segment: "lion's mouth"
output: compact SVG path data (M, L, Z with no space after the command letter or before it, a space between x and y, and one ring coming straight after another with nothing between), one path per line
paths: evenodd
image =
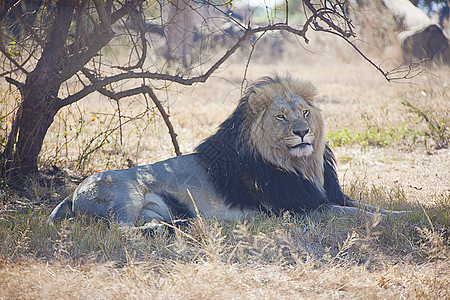
M304 148L308 146L312 146L311 145L310 143L309 143L304 142L300 143L292 147L287 147L290 149Z

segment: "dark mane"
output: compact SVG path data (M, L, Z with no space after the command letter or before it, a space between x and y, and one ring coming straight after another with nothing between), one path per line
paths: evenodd
M329 204L344 205L344 196L338 182L335 169L334 156L327 145L324 155L324 184L325 194L303 176L283 170L276 166L263 160L259 153L254 153L243 139L242 134L245 130L244 123L246 115L248 96L242 99L233 114L221 124L217 133L203 141L195 150L199 155L199 162L206 170L217 190L232 207L251 208L260 207L274 211L288 210L293 212L300 213L318 209Z

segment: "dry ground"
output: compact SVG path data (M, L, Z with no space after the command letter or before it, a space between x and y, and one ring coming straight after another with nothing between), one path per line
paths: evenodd
M439 234L433 233L425 215L416 224L405 218L405 227L411 227L412 234L403 240L397 239L403 232L401 222L380 223L368 221L361 224L347 223L354 227L342 231L341 221L331 218L316 222L308 220L266 223L261 244L252 244L234 261L234 251L240 252L240 240L230 233L203 237L202 245L186 252L186 242L197 236L190 231L181 237L156 246L152 236L134 237L151 245L142 252L128 252L126 248L135 242L126 238L123 246L126 259L116 264L116 259L99 259L96 253L80 253L73 260L63 253L63 238L55 243L55 256L41 255L40 250L32 246L30 232L39 232L29 224L14 244L3 243L0 260L0 299L72 298L91 299L186 299L311 299L349 298L380 299L447 298L450 292L450 263L448 235L450 192L450 153L448 148L436 150L433 138L419 134L428 127L400 102L405 98L436 113L448 122L450 107L450 70L444 67L428 71L410 80L389 83L372 67L339 41L319 39L311 41L315 52L309 53L301 49L289 49L278 62L264 55L253 61L248 71L248 82L273 73L284 74L288 72L295 77L311 80L320 90L320 101L330 133L340 132L346 127L351 137L371 127L381 131L380 135L366 139L360 138L334 147L338 163L338 173L346 190L358 195L358 189L367 192L360 197L372 203L378 201L368 192L373 188L390 196L392 191L402 195L394 200L411 205L447 205L442 215L448 220L442 223ZM189 152L204 138L214 132L216 128L233 110L240 96L244 70L243 62L237 59L223 68L205 84L188 88L170 87L168 93L159 92L160 99L169 99L172 121L178 134L182 152ZM126 157L141 165L174 156L164 125L156 118L157 123L149 122L144 132L133 125L125 129L123 144L118 143L117 135L111 137L111 143L92 155L81 173L85 174L107 168L126 167ZM66 148L60 134L64 123L77 118L74 107L64 112L47 137L42 159L43 165L54 163L71 173L79 155L96 126L106 126L107 115L96 116L102 104L93 97L87 102L77 104L89 123ZM270 260L262 249L258 259L249 259L258 248L264 248L264 241L274 242ZM288 256L278 238L287 232ZM405 134L400 138L383 132L383 127ZM202 230L214 232L216 222L209 222ZM1 220L11 218L11 213L4 209ZM372 145L375 138L377 142L388 140L387 145ZM4 230L2 240L8 240L12 234ZM389 235L381 233L392 229L401 233ZM390 204L389 199L383 198L379 205ZM421 235L417 227L430 229ZM264 225L250 222L250 227ZM102 248L101 253L107 256L108 251ZM90 225L81 224L88 231ZM254 229L254 237L261 237ZM398 59L388 63L395 65ZM225 227L234 225L218 224Z

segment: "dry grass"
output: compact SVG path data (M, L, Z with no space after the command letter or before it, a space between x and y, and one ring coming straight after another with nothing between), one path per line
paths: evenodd
M51 227L45 224L45 215L35 213L27 216L4 217L1 222L2 234L0 269L2 297L19 299L58 298L163 298L221 299L230 298L327 298L334 297L357 298L443 298L449 293L450 271L448 242L442 238L442 229L419 227L425 216L411 217L385 220L380 223L376 220L337 218L333 216L305 217L261 215L244 223L227 223L210 220L194 220L188 226L176 229L174 233L161 232L150 235L125 235L116 226L90 220L70 220Z
M262 214L243 223L231 223L197 219L173 232L131 235L122 232L113 224L84 219L70 220L50 226L45 218L53 205L69 192L60 183L71 175L87 174L100 170L126 167L126 158L142 164L174 156L165 127L156 113L149 111L140 119L130 120L122 129L122 139L118 129L105 138L104 133L118 125L113 104L105 110L105 102L94 96L62 111L47 136L41 158L42 168L55 164L66 172L53 174L53 181L31 179L22 194L0 189L0 299L79 298L87 299L122 298L190 298L194 299L257 298L295 299L304 298L420 298L443 299L450 293L450 173L449 148L435 149L436 143L428 125L401 103L406 99L449 126L449 68L435 69L408 82L389 84L372 68L338 41L312 36L312 53L286 47L284 57L275 63L266 56L257 54L248 71L249 81L275 72L310 79L321 90L320 101L330 133L338 134L345 128L352 139L335 148L340 176L346 191L353 198L390 209L412 209L411 215L382 220L338 218L332 215L312 216L270 216ZM187 88L170 86L167 92L160 90L158 96L167 103L183 152L189 152L204 138L211 134L233 109L239 97L244 67L241 61L233 61L205 84ZM144 111L143 99L135 98L122 103L122 114L128 116ZM1 118L14 107L14 94L5 90L0 104ZM1 133L9 128L10 116L6 116L0 123ZM99 150L86 156L92 149L101 145Z
M120 269L106 265L94 265L72 266L58 264L50 265L40 262L31 262L3 268L0 279L8 281L9 289L3 290L5 298L18 299L80 298L85 299L127 299L131 298L144 299L252 299L256 298L273 299L328 299L332 298L375 299L391 299L397 297L409 299L417 298L442 299L447 298L449 290L448 266L426 264L412 267L401 264L385 267L372 273L359 266L332 266L325 268L317 268L309 263L281 268L276 265L252 266L230 265L219 265L206 262L196 263L168 263L163 267L148 264L128 265Z

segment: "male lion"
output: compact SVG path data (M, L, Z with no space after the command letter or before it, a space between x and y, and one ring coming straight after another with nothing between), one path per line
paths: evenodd
M371 214L376 208L349 200L341 190L336 173L332 151L325 143L323 118L320 110L315 103L316 88L308 81L300 81L287 77L282 77L264 78L249 88L232 115L220 125L219 131L200 144L192 154L184 155L153 164L122 170L112 170L94 174L84 180L73 193L56 207L51 214L52 219L73 215L89 215L117 221L121 227L146 229L150 226L135 227L137 222L146 223L157 221L171 222L176 219L195 217L199 212L202 216L230 220L241 219L260 210L280 211L284 210L299 213L328 209L336 213L354 214L359 207Z

